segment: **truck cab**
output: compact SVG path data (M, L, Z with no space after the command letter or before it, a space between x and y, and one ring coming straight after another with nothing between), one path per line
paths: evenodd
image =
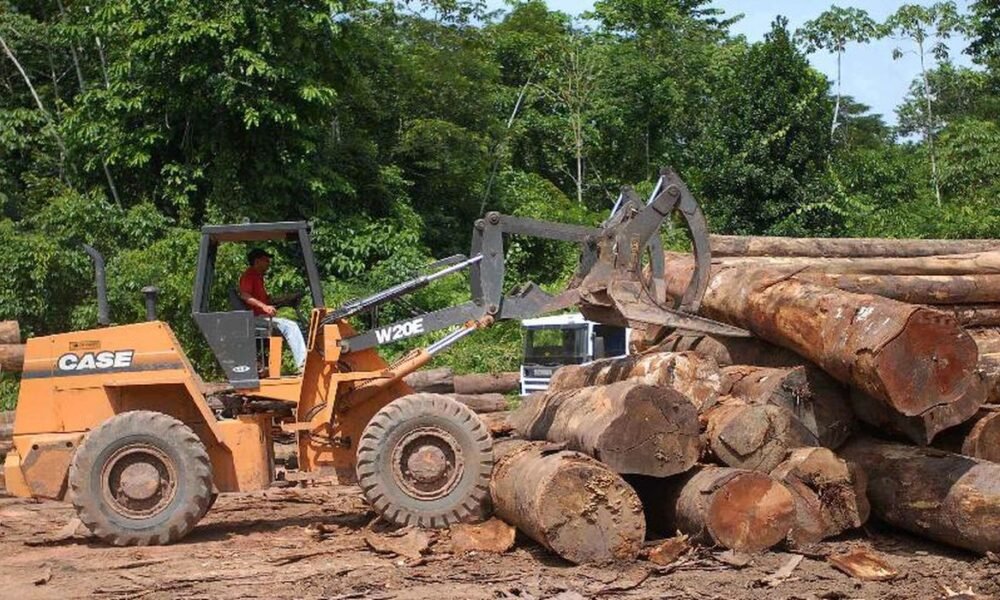
M577 312L523 320L522 325L524 346L522 363L520 368L521 394L525 395L546 390L556 369L564 365L583 364L600 359L627 355L628 351L630 330L626 328L596 323L588 320Z

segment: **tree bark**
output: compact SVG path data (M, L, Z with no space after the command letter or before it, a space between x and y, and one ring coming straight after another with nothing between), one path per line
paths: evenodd
M1000 327L1000 303L990 303L992 304L937 305L931 307L954 316L961 326L968 328L973 327ZM1000 292L993 299L1000 300Z
M445 394L453 399L467 406L477 413L487 413L500 412L506 410L507 406L507 401L505 396L501 394L454 394Z
M748 329L761 338L791 350L814 363L838 380L863 391L905 417L924 416L924 430L920 437L930 439L938 432L971 417L985 398L985 389L977 373L978 355L976 344L953 318L936 311L876 296L855 294L824 286L802 282L768 270L724 268L713 274L700 310L707 316ZM682 292L687 280L678 268L668 278L668 290L676 295ZM953 410L931 410L951 406Z
M415 392L438 393L450 393L455 391L453 374L451 369L447 367L418 371L414 372L404 377L403 381L412 388Z
M0 371L17 372L22 371L23 367L25 352L25 345L21 344L0 344Z
M1000 354L981 354L979 364L979 372L987 391L987 402L991 404L1000 404Z
M527 439L566 443L569 449L581 451L596 458L618 473L664 477L684 472L694 466L700 454L699 426L697 413L690 400L674 390L629 382L535 395L528 398L509 419L515 430Z
M642 499L649 527L670 536L677 531L689 535L693 542L715 546L720 546L742 552L759 552L778 544L785 539L793 527L795 518L795 504L792 495L784 485L763 473L723 467L702 466L686 476L667 479L636 477L629 479Z
M981 553L1000 551L1000 465L938 450L883 442L868 438L856 438L842 449L841 457L857 463L866 471L869 479L867 491L873 513L889 524L943 543Z
M520 374L516 372L503 372L505 373L454 375L454 392L461 394L477 394L496 393L503 394L518 391L520 387Z
M944 240L922 239L858 238L805 238L711 235L710 240L713 256L723 257L736 256L839 258L908 258L986 252L1000 249L1000 240Z
M936 406L918 415L908 416L888 406L883 402L855 389L850 390L850 401L852 410L858 421L865 423L891 437L906 438L919 445L924 446L931 444L939 433L973 418L981 406L986 395L986 387L982 380L977 377L976 384L982 391L975 393L969 393L953 402Z
M787 409L774 405L752 404L733 398L727 398L704 414L705 438L714 458L726 466L768 473L784 460L789 451L796 448L818 446L819 442L816 436L811 432Z
M718 401L722 379L719 367L713 359L694 352L657 352L646 354L600 360L583 365L570 365L559 368L550 381L549 391L561 391L597 385L605 385L626 380L644 384L672 388L690 399L699 413L709 408Z
M775 368L800 366L806 362L803 358L794 353L757 338L727 338L704 335L687 335L680 333L673 333L652 350L658 352L675 352L692 351L714 359L720 367L735 365L750 365Z
M872 294L908 303L938 305L986 303L994 302L1000 299L1000 275L988 274L958 275L890 275L818 273L807 270L795 273L797 279L861 294Z
M507 411L502 412L480 413L479 417L489 431L493 438L509 437L513 432L513 428L509 422L509 418L511 413Z
M852 433L854 424L853 414L850 409L847 390L827 375L816 368L803 366L781 369L740 365L723 368L724 382L722 392L752 404L771 404L788 410L815 436L821 446L834 449L840 446Z
M980 354L995 354L1000 353L1000 328L978 328L974 329L967 329L968 333L974 341Z
M514 525L526 535L568 561L579 564L617 560L634 560L638 555L645 537L645 522L640 501L636 493L627 483L601 463L581 453L551 450L547 444L510 440L494 445L496 461L490 486L492 500L496 514L502 519Z
M0 321L0 344L21 344L21 334L19 324L17 321Z
M778 270L812 273L844 274L938 276L1000 274L1000 250L976 253L902 258L833 258L821 260L810 257L723 257L713 260L713 267L739 266L744 269L755 267Z
M826 448L804 448L791 451L787 459L770 472L772 477L784 483L792 493L796 506L796 520L786 542L793 548L807 547L823 540L861 526L867 521L870 510L865 492L867 480L862 469L848 463Z

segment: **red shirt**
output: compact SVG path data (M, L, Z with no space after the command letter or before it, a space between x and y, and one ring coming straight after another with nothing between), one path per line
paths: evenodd
M270 305L271 303L269 296L266 290L263 274L252 268L248 268L243 274L239 281L239 287L240 291L265 304ZM265 314L260 308L253 306L251 308L254 314L259 316Z

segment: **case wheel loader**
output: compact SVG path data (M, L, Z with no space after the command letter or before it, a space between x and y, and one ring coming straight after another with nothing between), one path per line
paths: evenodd
M167 544L181 539L195 527L219 493L259 490L272 484L274 469L272 428L275 423L296 438L299 470L310 473L332 468L342 480L357 480L373 510L392 523L439 527L483 518L493 461L491 437L475 413L443 395L415 394L401 379L462 338L501 319L521 319L578 305L588 319L644 331L650 340L676 328L740 337L747 332L693 315L707 285L710 258L705 220L698 205L677 175L665 170L647 204L626 188L607 223L596 229L489 213L474 225L470 257L458 256L431 264L432 272L333 309L325 305L306 222L205 226L202 230L193 294L193 317L227 380L215 393L242 405L282 406L291 417L279 417L279 412L218 411L209 400L210 390L192 366L168 324L155 318L155 290L147 288L147 322L109 326L102 256L90 247L98 282L99 328L28 339L12 445L4 466L8 490L17 496L69 500L92 533L114 545ZM227 311L211 305L217 250L222 243L281 241L298 243L313 306L306 325L308 356L301 375L280 375L282 338L259 332L253 313L238 305ZM504 295L504 235L531 236L579 244L581 253L579 268L567 291L551 296L530 283ZM441 278L468 269L472 296L468 302L395 323L356 331L349 321ZM665 265L658 231L667 218L676 218L688 229L698 265L687 292L678 303L667 304L663 283ZM388 365L377 353L378 346L448 328L448 334Z

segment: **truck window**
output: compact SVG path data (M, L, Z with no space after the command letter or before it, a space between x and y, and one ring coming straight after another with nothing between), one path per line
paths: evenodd
M621 327L606 325L594 325L594 337L603 339L603 346L604 352L602 356L594 356L595 359L610 357L624 356L627 352L626 341L626 330ZM601 347L601 344L595 344L595 348Z
M587 331L585 327L578 327L566 328L552 327L548 328L527 329L525 333L525 364L546 365L578 364L587 360Z

